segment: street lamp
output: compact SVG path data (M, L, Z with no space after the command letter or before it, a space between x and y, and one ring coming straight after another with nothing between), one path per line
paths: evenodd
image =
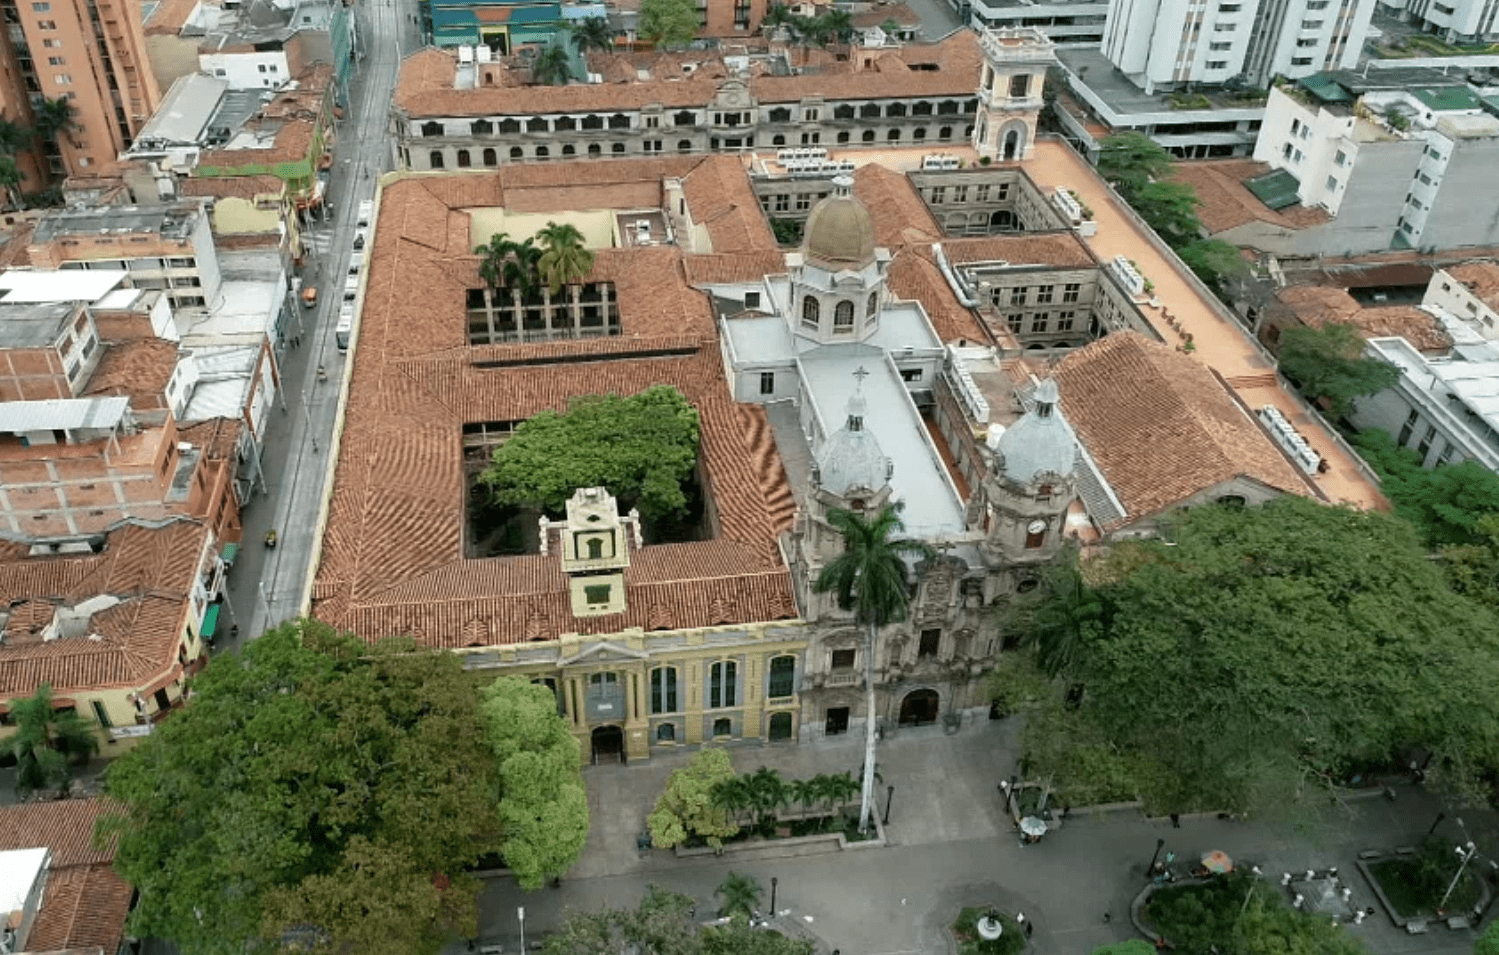
M1156 844L1155 853L1153 854L1151 862L1147 870L1147 875L1154 872L1160 853L1164 845L1165 840L1159 837Z
M893 799L894 785L888 785L887 792L887 803L882 821L883 825L888 826L890 818L890 810Z
M1456 850L1461 862L1458 870L1443 896L1437 907L1438 911L1444 909L1445 904L1455 888L1469 862L1476 854L1476 844L1470 841L1465 846Z
M518 907L517 912L520 928L520 944L521 952L524 953L526 949L525 948L524 923L525 913L524 907Z
M774 918L777 910L776 907L778 881L778 877L771 877L772 890L770 910L771 910L771 917Z

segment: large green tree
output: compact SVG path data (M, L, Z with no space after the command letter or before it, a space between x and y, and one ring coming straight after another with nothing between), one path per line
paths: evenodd
M1386 760L1403 746L1420 743L1438 754L1439 776L1464 789L1499 763L1499 621L1484 607L1453 593L1406 521L1288 496L1257 508L1193 508L1172 531L1173 540L1122 544L1101 570L1111 581L1102 589L1109 621L1070 673L1088 681L1085 714L1121 745L1165 768L1181 789L1178 799L1227 806L1286 804L1300 794L1323 792L1355 764Z
M726 750L708 745L697 752L688 764L673 771L647 822L655 848L671 848L693 837L703 838L710 846L719 847L723 839L737 833L740 829L718 797L720 786L738 779Z
M591 50L601 52L608 52L613 49L615 32L605 16L593 16L577 21L570 30L572 42L580 54L585 54Z
M859 831L868 831L872 811L876 752L874 657L879 629L906 618L911 575L906 560L930 557L931 549L921 542L897 537L904 528L897 505L887 505L871 515L836 509L828 513L828 520L843 537L844 552L824 565L814 585L816 592L833 594L840 609L853 612L856 621L865 627L864 664L866 734Z
M1499 475L1473 460L1426 469L1422 467L1420 457L1412 450L1398 446L1386 432L1371 430L1355 435L1353 442L1364 458L1380 475L1384 492L1394 505L1396 513L1412 522L1430 546L1482 544L1487 536L1479 524L1484 518L1499 513Z
M589 831L589 808L580 770L580 745L558 712L553 690L518 677L504 676L485 689L481 708L490 742L499 761L501 795L500 818L504 828L504 859L523 889L539 889L547 879L561 876L580 856Z
M659 47L668 48L685 46L695 37L699 26L699 16L694 0L642 0L640 7L639 32L642 37Z
M1114 185L1125 199L1133 203L1135 196L1148 184L1164 177L1173 164L1172 156L1146 135L1138 132L1125 132L1109 136L1101 141L1096 167L1104 179Z
M1103 626L1104 604L1097 592L1086 582L1075 550L1070 550L1061 560L1045 569L1042 574L1042 586L1031 599L1022 601L1016 608L1011 627L1037 650L1037 663L1049 677L1071 670L1079 663L1089 641L1095 639Z
M1192 187L1181 183L1167 181L1148 183L1133 192L1131 204L1152 229L1174 247L1192 242L1200 238L1201 226L1196 213L1201 201Z
M10 715L17 728L14 734L0 743L0 753L16 760L15 788L18 798L53 787L66 791L71 782L71 765L98 752L100 744L93 727L72 709L59 710L54 707L51 684L42 684L32 697L10 701Z
M499 504L537 506L551 514L562 514L566 502L578 488L603 486L616 496L624 510L637 505L646 521L681 516L688 504L682 485L696 466L700 429L698 413L676 389L659 384L633 396L592 395L575 398L566 413L544 411L523 422L494 453L492 463L481 477Z
M499 782L494 753L484 732L478 697L456 657L397 638L371 644L304 619L274 628L237 655L220 657L194 681L192 702L109 768L105 792L121 809L100 823L100 836L118 835L115 869L141 893L129 923L132 934L168 939L186 955L270 952L290 930L316 953L377 950L410 955L430 955L448 935L473 932L479 883L461 873L482 855L502 849L496 794Z
M1399 371L1391 364L1363 355L1364 340L1353 325L1332 323L1319 327L1302 326L1286 329L1280 337L1279 369L1310 398L1323 400L1334 415L1341 417L1351 412L1355 398L1375 394L1394 385L1399 380Z
M1235 246L1221 240L1211 239L1198 239L1181 246L1177 251L1183 262L1211 289L1227 299L1236 297L1234 293L1242 281L1249 280L1251 268Z
M1454 590L1486 605L1492 610L1499 611L1499 513L1490 513L1479 518L1474 529L1475 540L1470 543L1446 547L1441 550L1442 561Z

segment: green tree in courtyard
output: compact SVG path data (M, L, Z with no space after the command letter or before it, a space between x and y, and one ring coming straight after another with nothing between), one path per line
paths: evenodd
M581 756L579 744L558 712L553 690L516 676L496 679L484 692L481 709L489 739L498 760L501 797L499 813L504 833L504 859L523 889L539 889L547 879L563 875L580 856L589 831L589 809L580 770Z
M1474 526L1474 542L1442 548L1441 553L1443 564L1454 590L1487 606L1492 610L1499 611L1499 514L1488 514L1479 518Z
M1102 140L1097 161L1097 168L1104 179L1112 184L1128 202L1133 203L1135 196L1149 183L1162 179L1171 168L1173 161L1169 153L1143 133L1126 132L1112 135Z
M714 896L719 899L718 916L723 917L748 920L759 907L762 890L760 885L753 877L736 873L731 871L715 891Z
M740 829L717 799L717 792L721 784L738 779L727 754L722 748L708 746L700 750L687 765L674 771L648 819L653 845L658 848L670 848L692 837L702 837L710 846L719 847L723 839L736 834Z
M1173 546L1158 541L1118 545L1099 573L1109 581L1101 590L1109 608L1108 624L1067 672L1090 689L1080 715L1101 728L1114 743L1149 760L1176 781L1178 806L1295 806L1300 796L1327 792L1352 765L1385 760L1399 748L1417 742L1434 751L1433 774L1465 795L1478 790L1477 780L1499 768L1499 716L1491 689L1499 680L1499 623L1487 609L1452 592L1407 523L1390 515L1326 506L1298 497L1286 497L1256 508L1201 507L1192 509L1175 528Z
M613 49L615 32L606 17L595 16L585 18L575 23L571 30L572 41L580 54L585 55L590 51L609 52Z
M1383 431L1370 430L1356 435L1351 442L1381 478L1383 491L1395 506L1395 512L1413 523L1430 546L1483 544L1487 536L1480 526L1480 521L1499 513L1499 475L1473 460L1424 469L1416 452L1399 446Z
M523 422L509 439L495 450L491 464L481 477L499 504L538 506L550 514L563 514L566 502L578 488L604 486L619 499L622 511L637 505L646 522L685 514L688 502L682 486L696 466L700 431L698 414L677 389L659 384L626 399L615 395L588 395L575 398L566 413L544 411Z
M1042 571L1042 588L1036 591L1037 596L1021 604L1011 627L1037 649L1037 663L1047 675L1054 676L1077 669L1088 643L1098 638L1104 624L1105 607L1102 598L1085 580L1075 550L1071 550L1059 561Z
M531 66L531 79L534 84L558 86L565 85L573 79L568 49L558 43L551 43L541 49L536 55Z
M868 831L872 809L876 732L873 662L879 628L906 618L910 578L906 558L919 559L931 556L931 549L919 541L896 537L904 528L897 505L887 505L873 515L835 509L828 513L828 520L843 537L845 551L823 567L814 586L818 593L833 593L841 610L853 612L856 621L865 627L864 659L866 740L859 831Z
M753 927L742 921L736 919L723 926L707 927L702 930L699 941L700 955L814 955L814 947L811 941L803 939L794 939L777 931L770 931Z
M669 48L686 46L695 36L699 27L698 10L693 0L642 0L640 8L639 34L658 47Z
M1133 192L1130 203L1153 230L1174 247L1182 245L1200 238L1201 225L1195 212L1202 202L1191 187L1181 183L1167 181L1147 183Z
M53 787L66 792L71 780L70 766L98 752L100 744L93 727L72 709L58 710L54 705L51 685L43 683L32 697L10 701L10 715L17 732L0 743L0 753L16 760L15 790L18 798Z
M1231 297L1237 288L1236 280L1248 278L1251 270L1237 248L1222 240L1208 239L1197 239L1178 248L1178 254L1184 263L1214 292L1226 297Z
M1372 395L1391 387L1398 381L1399 371L1391 364L1363 355L1364 342L1355 326L1332 322L1319 328L1304 326L1287 329L1281 336L1279 366L1282 372L1310 398L1325 401L1331 413L1338 418L1350 414L1356 397Z
M589 274L595 259L594 253L587 248L582 233L572 224L549 221L545 227L536 234L543 250L537 261L538 275L547 285L552 295L556 295L564 285L572 285L580 282Z
M523 296L538 284L537 263L541 253L529 238L519 242L512 240L506 233L497 232L484 244L477 246L474 251L481 259L479 269L480 276L493 292L500 287L512 289L518 296Z
M484 733L478 697L457 656L400 638L368 643L306 619L281 625L249 644L241 654L221 656L193 682L194 700L111 766L104 787L120 811L100 821L99 838L118 837L115 869L140 892L129 922L131 934L169 939L185 955L242 955L275 951L289 930L315 954L377 950L398 955L432 955L451 934L473 934L479 883L462 873L482 855L502 850L496 758Z

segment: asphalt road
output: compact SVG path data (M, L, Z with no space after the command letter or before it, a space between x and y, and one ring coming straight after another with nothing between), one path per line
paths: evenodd
M352 77L345 116L337 125L329 197L331 217L303 232L310 253L301 274L304 282L320 288L318 308L297 307L302 343L280 355L283 397L263 454L264 483L242 507L244 534L240 556L227 578L228 619L218 643L219 652L234 648L268 628L298 616L314 550L316 522L331 465L328 448L336 416L338 392L348 364L333 340L353 240L358 202L374 197L376 177L390 168L391 156L385 134L391 97L403 52L416 49L415 3L411 0L374 0L354 7L358 34L356 49L362 55ZM263 542L269 529L277 530L278 547L268 549ZM320 365L326 370L325 380L315 373ZM237 638L229 629L238 624Z

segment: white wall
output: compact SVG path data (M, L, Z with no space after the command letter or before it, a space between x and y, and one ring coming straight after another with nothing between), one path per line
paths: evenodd
M1477 333L1490 340L1499 339L1499 314L1475 295L1460 281L1444 270L1439 269L1433 274L1423 299L1423 306L1437 307L1462 320Z
M228 81L232 89L274 89L291 79L287 58L284 51L199 54L199 64L202 71Z

